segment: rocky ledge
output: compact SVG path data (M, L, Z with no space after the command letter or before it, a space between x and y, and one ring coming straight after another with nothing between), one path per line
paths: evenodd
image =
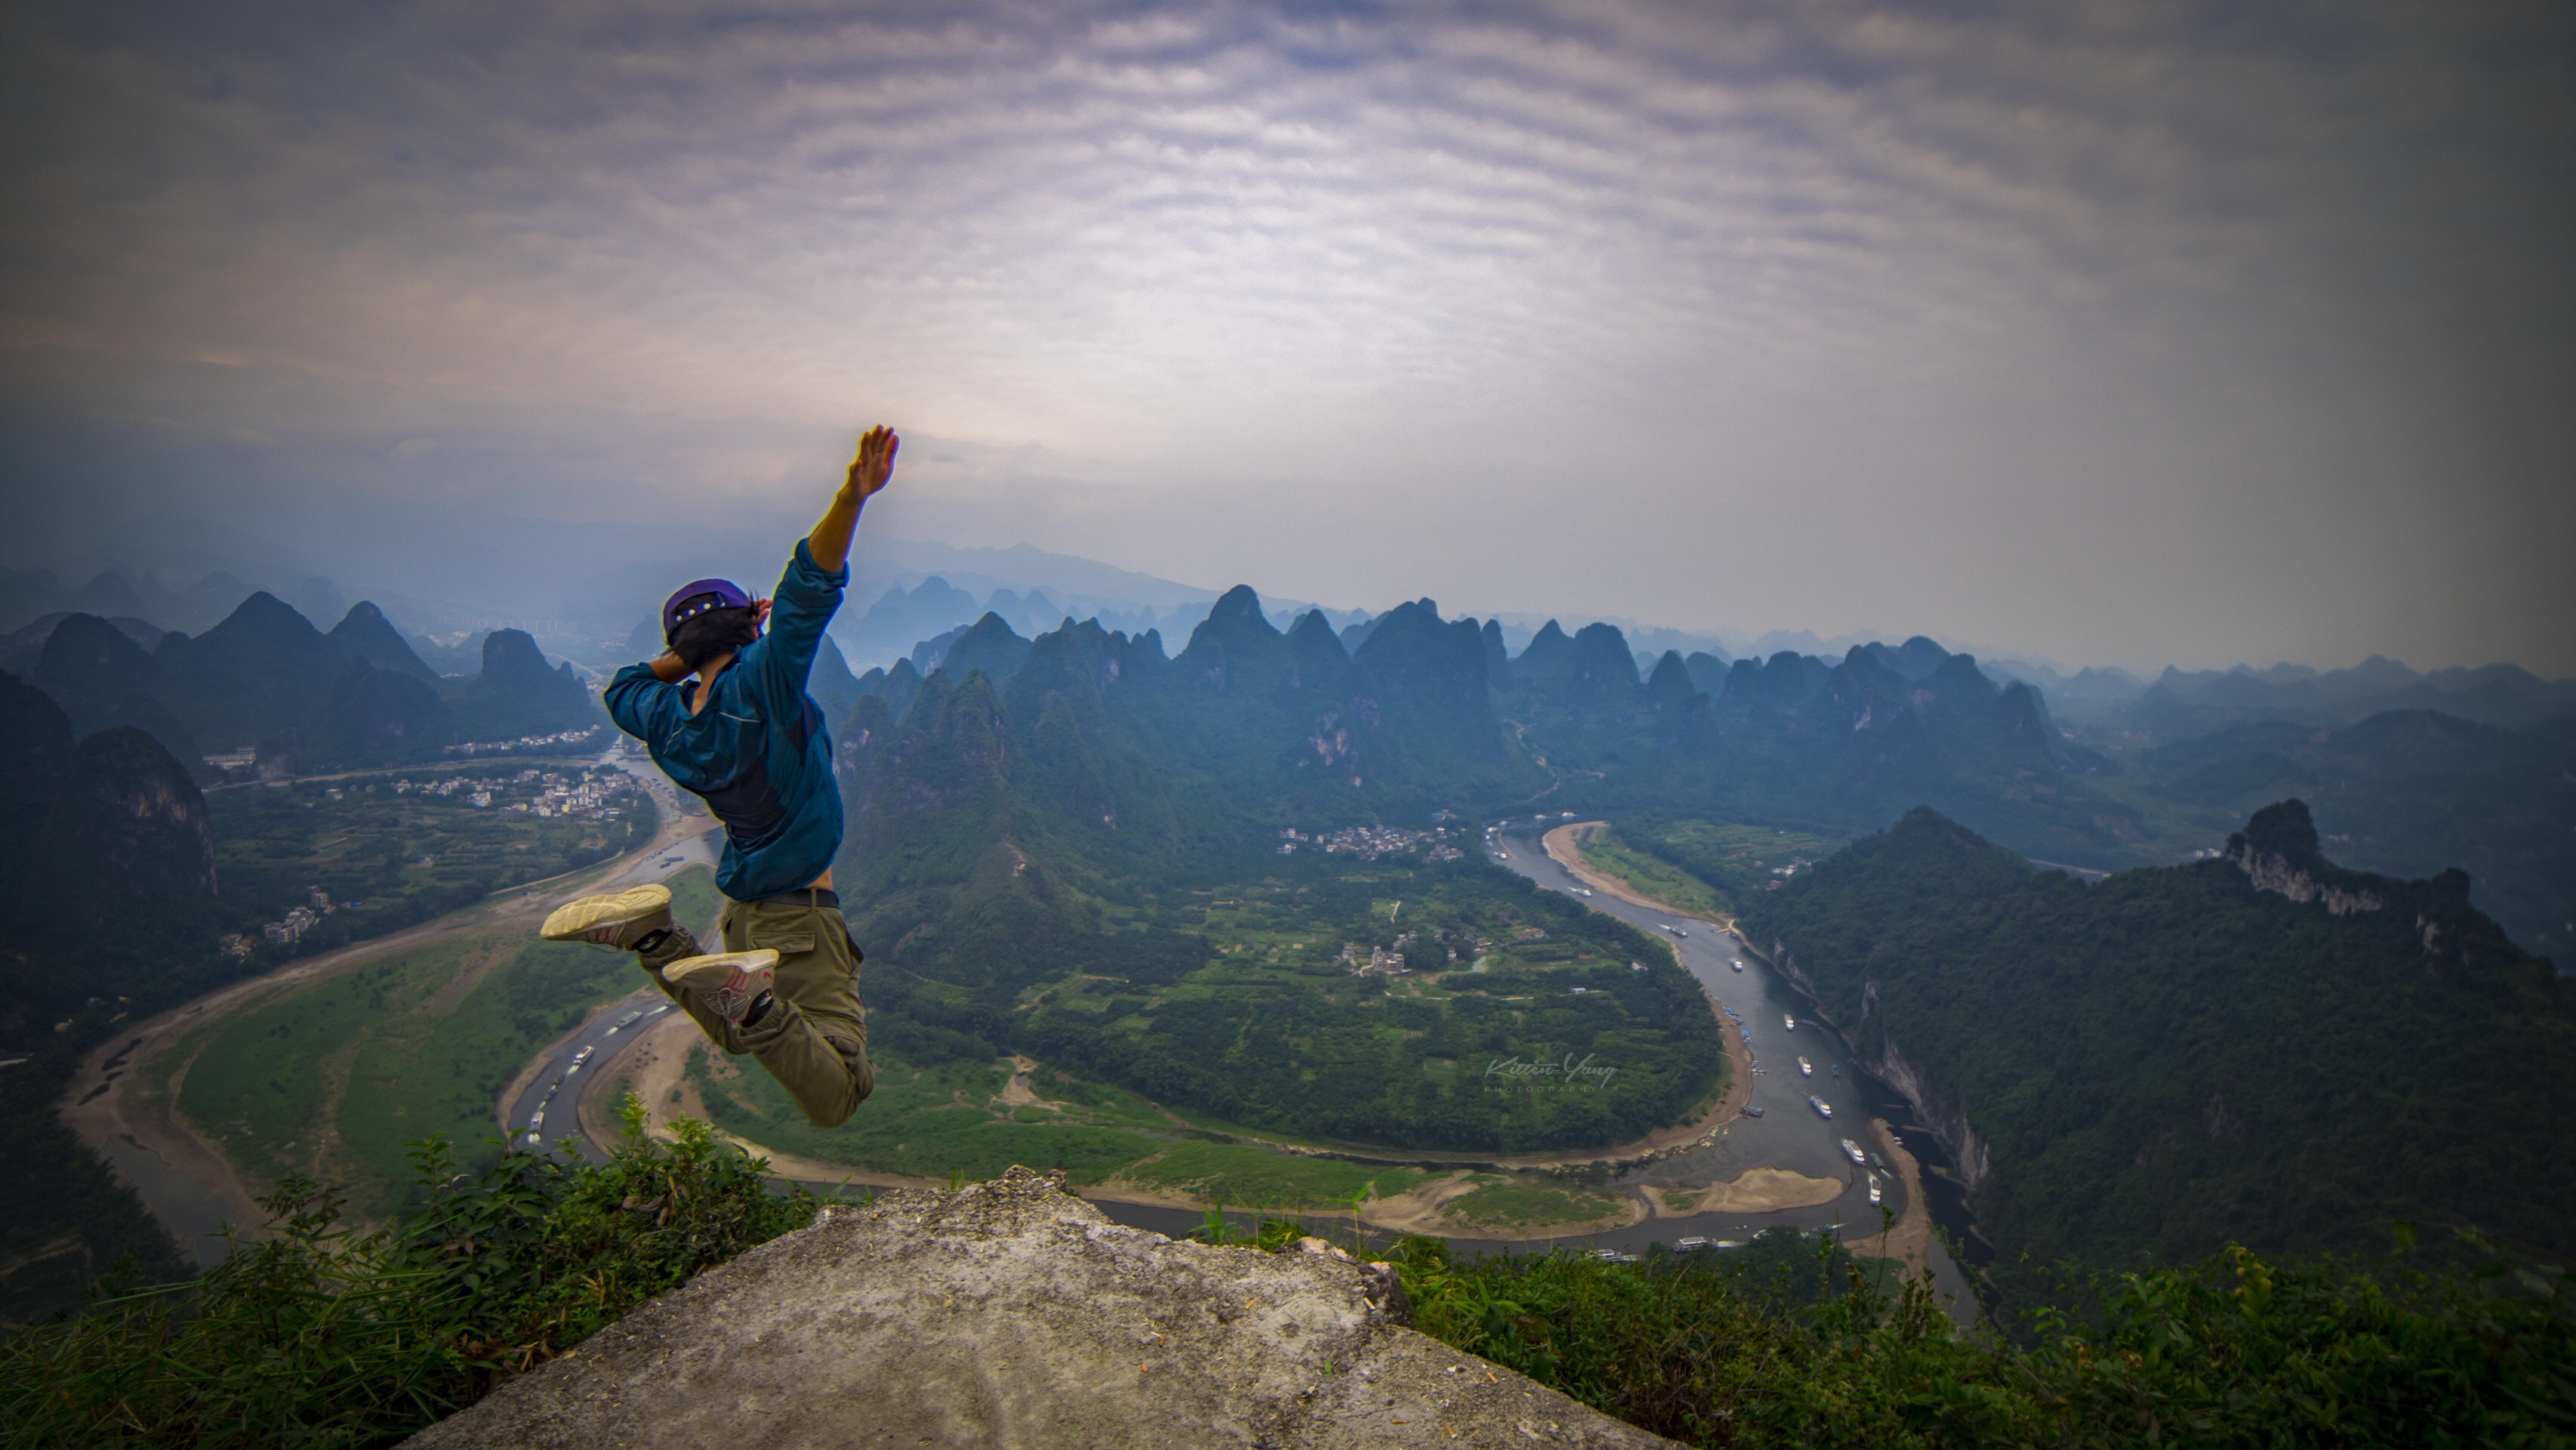
M864 1206L828 1207L811 1226L762 1246L636 1312L563 1357L405 1442L419 1450L443 1447L953 1446L1390 1447L1668 1446L1673 1443L1605 1417L1552 1390L1417 1333L1392 1270L1353 1262L1315 1243L1288 1255L1202 1246L1115 1224L1052 1177L1019 1169L953 1193L901 1189Z

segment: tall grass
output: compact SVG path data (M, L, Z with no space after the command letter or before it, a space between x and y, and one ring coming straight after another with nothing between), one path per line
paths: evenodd
M92 1312L68 1323L31 1330L0 1347L0 1446L371 1446L388 1444L479 1398L502 1378L529 1370L699 1271L811 1220L815 1200L771 1192L763 1163L716 1139L705 1124L681 1121L669 1146L645 1137L641 1102L625 1103L626 1135L603 1167L512 1153L476 1176L457 1173L453 1148L441 1137L412 1145L423 1205L383 1230L356 1234L341 1224L341 1199L307 1178L289 1177L261 1202L272 1237L244 1242L195 1284L107 1287Z

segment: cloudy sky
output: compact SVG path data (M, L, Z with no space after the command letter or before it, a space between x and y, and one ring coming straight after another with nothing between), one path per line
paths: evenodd
M588 522L799 526L868 422L907 434L900 480L868 527L963 545L1033 544L1180 579L1373 607L1428 593L1450 610L1611 614L1744 637L1772 628L1921 630L2072 661L2345 664L2378 650L2426 667L2504 658L2576 674L2576 10L2544 4L1359 4L1355 6L490 4L486 5L11 5L0 18L0 408L1 564L140 553L179 519L327 541L357 588L424 515Z

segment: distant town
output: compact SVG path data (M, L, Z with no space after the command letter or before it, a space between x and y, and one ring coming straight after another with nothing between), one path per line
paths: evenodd
M1428 846L1428 858L1437 862L1461 859L1465 852L1442 842L1446 830L1422 830L1372 825L1310 835L1291 828L1282 829L1278 854L1288 855L1309 844L1329 854L1352 854L1371 860Z

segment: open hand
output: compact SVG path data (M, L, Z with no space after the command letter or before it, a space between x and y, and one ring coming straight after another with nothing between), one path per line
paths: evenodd
M878 425L862 435L857 454L849 469L845 489L855 500L863 502L887 485L889 480L900 439L889 427Z

